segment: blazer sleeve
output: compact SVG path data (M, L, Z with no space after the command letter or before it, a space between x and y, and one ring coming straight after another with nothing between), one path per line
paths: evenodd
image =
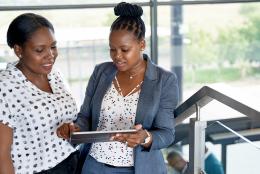
M178 103L179 95L179 91L178 87L177 78L175 74L171 74L168 78L162 85L162 90L160 99L158 112L154 120L152 128L150 131L153 137L153 141L151 146L148 150L158 150L167 147L173 143L175 135L175 130L174 125L175 127L174 110Z
M83 103L81 106L80 110L77 116L77 119L73 122L79 126L81 131L89 131L91 128L91 111L92 99L96 89L97 79L98 66L96 66L91 76L87 86Z

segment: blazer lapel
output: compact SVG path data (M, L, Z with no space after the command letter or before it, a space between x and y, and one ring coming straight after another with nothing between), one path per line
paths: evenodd
M95 101L93 105L93 112L95 115L94 114L92 118L93 118L92 122L93 126L93 130L96 130L98 125L100 114L101 106L103 98L107 90L110 86L112 84L112 80L113 80L116 73L117 72L115 68L110 68L101 73L101 75L98 83L99 85L97 87Z
M151 61L146 54L145 56L144 54L144 58L147 62L147 68L145 73L144 82L142 86L141 90L137 107L136 117L135 124L141 124L145 127L146 127L144 121L146 117L149 113L149 110L153 108L151 106L154 100L159 100L154 98L154 92L156 91L157 83L157 72L156 67Z

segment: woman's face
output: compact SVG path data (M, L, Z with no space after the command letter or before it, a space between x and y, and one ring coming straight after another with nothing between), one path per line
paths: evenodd
M130 70L136 66L143 60L142 53L145 47L145 41L143 40L139 41L134 35L133 33L126 30L115 30L110 33L109 41L110 51L110 55L114 63L119 71L126 71Z
M46 27L42 27L35 31L27 41L21 46L17 46L17 45L14 47L16 55L19 57L20 61L19 60L19 65L22 71L27 75L31 76L32 75L46 75L50 73L52 69L53 65L58 54L56 46L56 40L54 34L50 29Z

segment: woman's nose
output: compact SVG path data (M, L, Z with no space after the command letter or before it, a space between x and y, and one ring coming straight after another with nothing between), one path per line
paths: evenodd
M118 51L116 54L116 58L118 59L122 58L121 53Z
M48 54L49 59L50 58L54 58L55 56L55 51L51 49L49 49Z

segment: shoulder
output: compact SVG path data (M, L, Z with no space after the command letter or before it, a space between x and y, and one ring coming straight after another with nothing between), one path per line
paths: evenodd
M52 70L51 73L48 74L48 77L52 80L54 80L59 83L63 83L64 79L63 74L62 76L61 72L57 69L56 68Z
M159 79L163 81L173 81L177 82L177 77L175 73L165 69L164 68L157 65L153 63L151 65L156 73L158 79Z
M113 69L114 67L113 62L102 62L104 63L97 64L95 68L95 69L102 70L109 69Z
M174 80L178 79L177 78L176 74L173 72L167 70L161 67L156 65L157 67L158 73L159 75L168 79L168 78L172 78Z
M64 90L69 93L71 92L70 89L68 82L69 81L65 78L63 73L58 69L54 68L48 75L49 82L53 89L57 90L58 91L62 90L64 93L63 89Z
M18 83L19 79L17 78L17 74L16 76L13 70L4 69L6 70L0 70L0 86L3 87L7 87L13 84L14 84Z
M115 66L114 66L113 62L103 62L105 63L101 63L96 65L94 70L94 74L99 74L104 73L109 74L116 70Z
M215 165L219 163L220 165L220 163L217 158L214 154L210 152L208 156L206 157L205 162L207 165L211 165L214 164Z
M147 56L149 55L143 54L144 58L147 62L147 70L146 75L147 75L149 79L154 80L156 79L160 81L167 81L169 79L175 81L177 80L177 75L176 77L175 73L169 71L153 63L151 59Z
M3 82L10 79L11 77L11 72L6 70L0 70L0 83L4 83Z
M175 102L177 105L178 97L179 97L178 90L178 82L176 74L165 69L155 64L148 60L147 75L150 80L155 82L155 80L159 90L160 88L162 92L161 95L167 97L165 98L169 98L169 97L173 100L171 104L172 106Z

